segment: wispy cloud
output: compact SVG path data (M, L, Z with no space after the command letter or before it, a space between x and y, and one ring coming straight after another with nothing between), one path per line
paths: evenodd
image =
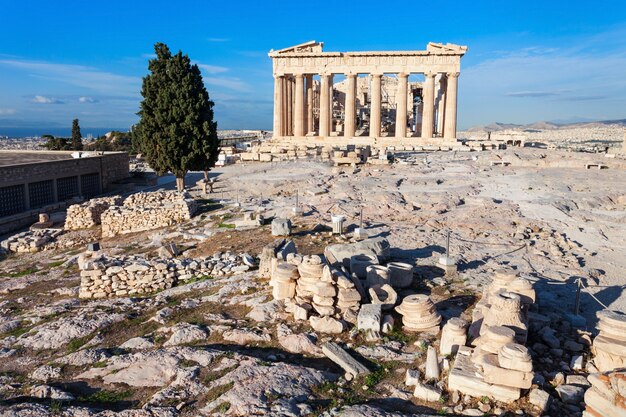
M0 115L12 115L16 113L16 110L11 108L0 108Z
M211 38L207 38L207 40L208 42L217 43L227 42L231 39L226 38L212 37Z
M232 90L240 92L250 92L250 86L245 82L238 78L234 77L203 77L204 82L207 84Z
M103 93L129 95L138 95L140 89L141 79L138 77L132 77L113 73L88 66L68 64L63 64L41 61L36 61L13 59L0 59L0 66L5 66L25 71L31 76L42 79L51 80L67 84L84 88Z
M623 73L626 66L626 36L617 37L615 31L564 41L559 48L547 46L534 46L506 52L489 54L493 57L461 70L459 116L461 125L468 126L496 121L518 123L568 118L575 114L583 114L595 118L623 118L626 105L626 78Z
M560 93L552 91L520 91L516 92L510 92L506 93L507 96L514 97L545 97L556 96L560 94Z
M196 63L196 64L202 71L203 72L209 74L216 74L226 72L228 71L228 68L220 66L205 64L200 63Z
M51 97L44 96L40 95L37 95L33 97L31 101L34 103L41 104L62 104L65 103L61 100Z
M82 96L77 100L81 103L95 103L99 102L99 100L95 98L86 96Z

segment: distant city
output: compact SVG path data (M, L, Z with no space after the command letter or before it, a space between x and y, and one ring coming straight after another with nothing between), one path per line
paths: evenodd
M31 138L40 137L46 134L52 135L56 137L71 137L71 124L67 127L0 127L0 138ZM116 127L82 127L83 138L87 139L90 137L99 137L110 131L129 131L128 127L124 128Z

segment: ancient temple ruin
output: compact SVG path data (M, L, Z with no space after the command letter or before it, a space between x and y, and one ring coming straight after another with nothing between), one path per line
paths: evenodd
M457 101L458 79L460 71L460 60L467 50L466 46L449 44L429 43L424 51L334 52L323 52L323 42L310 42L268 53L273 60L274 90L274 124L273 130L275 139L304 138L324 139L341 137L347 141L357 137L377 139L392 138L401 141L405 138L438 139L452 141L456 139ZM418 74L424 81L409 82L409 76ZM345 75L345 80L335 83L333 78L338 75Z

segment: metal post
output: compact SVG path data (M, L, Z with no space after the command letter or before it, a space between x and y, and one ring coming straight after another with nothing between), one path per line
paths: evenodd
M236 196L236 201L238 205L239 203L239 191L240 191L238 188Z
M579 314L580 304L580 299L582 283L580 276L577 280L577 290L576 294L575 307L574 314L577 315Z
M448 229L447 233L446 246L446 257L449 257L449 253L450 239L450 235L451 233Z
M299 207L299 192L297 189L296 196L296 211Z
M359 227L362 231L363 225L363 210L361 206L360 211L360 222Z

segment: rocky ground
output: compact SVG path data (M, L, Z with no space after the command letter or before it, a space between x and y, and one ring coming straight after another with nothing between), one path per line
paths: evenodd
M623 272L626 261L626 173L622 160L611 160L606 170L586 170L583 164L596 161L595 155L517 148L500 152L407 154L395 165L375 167L336 167L312 161L227 166L211 173L217 177L216 193L208 198L194 191L202 207L199 214L183 225L100 240L104 253L155 255L164 242L175 242L186 257L211 257L217 252L258 254L272 239L269 225L247 230L232 229L245 210L261 211L266 218L290 215L297 201L304 215L293 218L295 243L302 254L321 254L326 245L348 239L329 235L330 213L348 217L347 237L360 222L360 212L369 237L384 236L392 245L392 258L416 265L414 286L399 295L429 293L445 320L456 316L468 319L484 285L501 265L513 267L533 281L539 298L531 319L530 348L536 373L534 386L550 394L553 403L544 413L553 416L580 416L584 405L574 391L584 391L586 370L571 370L570 358L580 352L589 360L588 344L595 329L595 314L603 305L626 312ZM80 281L76 258L84 246L29 254L9 255L0 264L0 416L144 416L255 415L296 416L318 415L377 416L452 414L457 415L539 415L540 411L527 395L515 403L505 404L445 391L445 375L439 382L445 393L436 403L417 400L404 382L406 370L423 368L428 345L438 346L437 337L403 332L399 326L376 343L353 331L334 337L315 333L306 322L295 322L280 303L272 300L269 284L254 271L228 276L203 278L147 296L86 301L77 298ZM347 382L341 369L321 354L321 343L336 340L373 372ZM581 297L582 330L574 328L566 318L574 309L577 276L588 288ZM458 260L458 274L447 277L437 265L450 231L450 254ZM510 166L490 166L490 160L510 160ZM573 385L567 400L556 388Z

